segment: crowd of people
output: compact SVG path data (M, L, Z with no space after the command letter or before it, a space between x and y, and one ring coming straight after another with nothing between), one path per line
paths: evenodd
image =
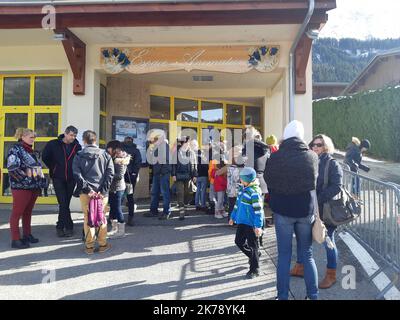
M333 157L334 145L328 136L320 134L315 136L308 146L304 140L304 128L301 122L292 121L285 127L282 140L278 143L276 137L271 135L264 142L260 133L253 126L246 127L243 144L228 148L226 142L219 140L199 147L197 140L184 136L179 137L171 149L164 132L160 130L150 136L146 159L151 168L152 176L150 210L143 215L164 220L171 218L171 199L175 190L180 221L185 220L191 203L195 205L196 211L212 214L216 219L225 219L236 228L235 244L249 259L248 279L259 276L259 247L263 245L263 229L274 224L276 233L278 254L277 275L278 300L288 300L290 276L304 277L308 299L318 299L318 289L330 288L335 282L338 254L335 242L335 227L327 225L328 235L334 245L326 246L327 264L326 275L318 285L317 271L312 251L312 226L315 220L315 214L322 211L323 204L335 197L343 184L343 170ZM108 142L105 150L98 148L96 132L89 130L82 133L83 147L77 140L78 129L69 125L58 138L47 143L42 154L42 160L49 170L59 206L56 233L58 237L71 237L74 233L74 225L71 215L70 204L72 196L79 197L84 217L84 232L85 252L92 255L95 251L95 242L98 241L98 252L104 252L111 248L107 238L119 238L125 236L125 225L134 226L135 203L134 193L142 161L141 155L130 136L122 142L115 140ZM17 142L8 152L7 165L13 199L12 213L10 217L11 243L12 248L24 249L39 241L31 233L31 215L37 198L49 182L44 176L40 159L32 148L36 135L31 129L17 129L16 136ZM369 169L361 164L362 154L370 148L370 141L353 138L345 157L345 163L355 172ZM102 212L109 211L108 221L96 228L92 222L90 203L93 198L99 200ZM290 270L293 233L296 237L297 249L296 264ZM128 219L125 223L122 205L125 196L128 204ZM267 221L264 208L269 208L273 213L273 219ZM360 187L356 178L353 182L353 193L358 194ZM22 237L18 225L22 217L23 232ZM316 192L317 206L313 201L313 192ZM162 209L158 210L161 195ZM323 178L328 174L328 182ZM110 229L107 233L107 223Z

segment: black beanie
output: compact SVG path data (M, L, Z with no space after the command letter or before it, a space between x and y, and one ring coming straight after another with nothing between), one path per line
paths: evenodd
M365 139L363 140L362 140L359 147L360 149L363 148L370 149L371 145L369 141L370 140Z

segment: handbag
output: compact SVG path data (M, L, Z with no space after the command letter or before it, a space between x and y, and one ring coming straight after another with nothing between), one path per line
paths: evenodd
M360 202L353 197L344 187L341 187L340 193L332 199L327 202L323 203L323 211L322 218L326 225L337 226L349 223L360 216L361 212L361 206ZM328 160L325 168L324 177L324 181L323 190L327 188L328 184L329 174L328 175L330 160Z
M196 193L197 191L197 187L193 180L190 180L189 183L188 187L191 192Z
M310 192L314 203L314 212L315 220L312 229L312 234L313 238L317 243L321 244L325 242L327 237L327 230L325 225L323 221L320 219L317 198L315 189Z

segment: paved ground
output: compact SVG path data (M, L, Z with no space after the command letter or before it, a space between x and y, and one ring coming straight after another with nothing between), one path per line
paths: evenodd
M262 250L261 265L262 276L250 281L244 278L248 266L247 259L234 245L235 228L227 226L226 221L215 220L212 216L192 213L183 223L176 218L166 221L160 221L154 218L145 218L140 214L148 209L140 204L136 227L127 229L128 233L125 238L111 241L113 248L107 253L88 256L83 252L83 246L78 234L74 238L66 239L56 238L54 225L56 220L54 207L37 206L33 219L33 234L40 238L40 243L25 250L11 250L9 246L9 233L7 219L10 211L4 204L0 209L0 299L177 299L210 299L214 300L231 299L273 299L276 295L276 248L274 228L267 229L266 244ZM330 289L321 291L321 299L342 299L347 300L374 299L378 292L375 286L366 280L366 275L345 244L339 240L340 261L338 271L338 283ZM341 285L343 265L353 265L356 270L356 290L344 290ZM291 299L303 299L305 295L304 280L294 277L291 281ZM314 251L321 279L325 263L325 252L321 246L316 245ZM74 212L73 217L76 222L76 230L80 232L82 225L82 215ZM54 279L54 282L46 283L47 279Z

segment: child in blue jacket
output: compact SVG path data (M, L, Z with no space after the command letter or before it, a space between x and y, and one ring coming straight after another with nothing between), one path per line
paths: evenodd
M240 180L243 185L240 189L235 206L232 212L229 222L230 225L237 224L237 229L235 242L239 249L249 258L250 270L245 276L250 279L259 276L259 258L258 237L262 235L262 229L264 218L262 193L257 179L256 178L256 171L250 167L244 167L240 173Z

